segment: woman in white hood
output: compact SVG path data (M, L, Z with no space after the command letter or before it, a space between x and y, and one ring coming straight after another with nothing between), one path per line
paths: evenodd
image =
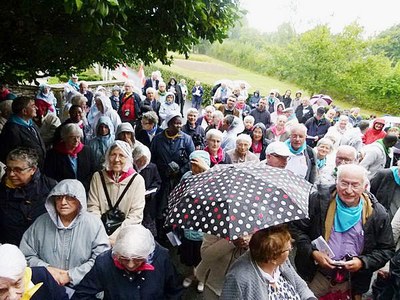
M93 120L92 121L88 119L89 123L90 126L94 129L100 118L100 117L105 116L109 117L111 121L113 126L114 127L109 129L114 133L116 132L118 126L121 122L120 116L118 114L112 107L111 100L106 96L102 94L95 94L94 101L95 99L95 107L97 108L98 112L93 116ZM94 109L92 106L91 111Z
M161 103L160 109L159 112L159 116L163 122L161 126L164 129L168 127L165 121L168 115L170 115L174 113L179 113L180 109L178 104L176 103L175 102L175 97L174 93L170 92L167 92L166 95L165 101Z

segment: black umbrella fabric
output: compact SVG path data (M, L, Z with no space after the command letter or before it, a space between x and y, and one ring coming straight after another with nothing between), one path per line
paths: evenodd
M260 229L279 224L308 217L308 196L311 189L311 184L289 171L270 167L260 163L255 164L243 163L245 164L225 165L217 166L206 172L191 177L179 183L169 196L169 212L167 217L166 224L176 227L200 231L234 240L240 236L250 234Z

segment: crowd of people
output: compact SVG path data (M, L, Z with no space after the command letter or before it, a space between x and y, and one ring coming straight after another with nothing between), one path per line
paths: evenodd
M363 121L359 107L344 112L333 106L317 106L299 90L292 99L290 89L282 95L275 89L263 97L257 89L251 96L244 83L234 87L222 82L214 88L210 106L202 107L204 89L198 80L190 91L184 79L163 81L160 72L153 72L142 87L136 87L132 80L108 90L100 86L94 91L74 74L65 86L64 103L54 97L49 85L41 84L36 96L10 96L6 85L2 85L0 108L0 155L1 171L0 194L0 270L0 299L136 299L180 299L186 289L195 282L197 291L207 299L358 299L372 290L376 299L398 299L400 288L399 240L400 200L400 125L388 126L383 117ZM219 165L242 163L288 170L313 185L309 198L309 218L272 226L233 240L193 230L168 227L165 221L169 208L169 195L179 183ZM178 274L168 251L170 231L180 240L179 255L182 263L191 269L187 274ZM331 252L318 248L315 241L322 238ZM193 106L184 112L184 105L190 98Z

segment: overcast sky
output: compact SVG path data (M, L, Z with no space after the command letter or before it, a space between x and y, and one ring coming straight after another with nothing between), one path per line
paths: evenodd
M318 24L328 24L334 34L342 31L343 27L355 21L364 27L365 32L367 36L371 36L396 24L400 24L400 17L399 10L400 2L397 0L324 0L240 0L242 7L248 10L247 18L249 25L263 32L274 32L281 23L290 22L295 26L296 32L300 33L313 28Z

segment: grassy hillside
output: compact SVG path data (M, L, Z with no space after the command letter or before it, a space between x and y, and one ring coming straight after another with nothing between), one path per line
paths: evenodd
M250 85L249 94L258 89L262 95L268 94L271 89L278 89L282 95L289 88L292 92L292 96L296 91L301 89L297 86L289 82L283 82L271 77L263 76L218 60L204 55L191 54L190 58L187 61L183 56L175 55L175 59L173 65L169 66L165 66L159 63L156 64L157 68L171 71L193 79L201 81L212 85L218 80L224 79L237 80L246 80ZM350 109L352 105L338 99L334 99L334 104L343 109ZM380 115L384 115L381 112L362 109L362 115L368 115L373 114ZM311 96L305 91L303 95Z

